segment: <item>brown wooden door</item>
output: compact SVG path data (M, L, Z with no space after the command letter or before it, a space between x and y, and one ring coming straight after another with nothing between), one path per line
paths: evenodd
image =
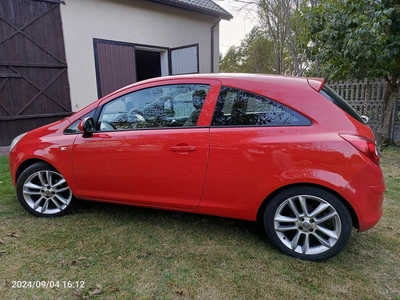
M67 73L67 65L65 57L64 44L60 12L59 1L55 0L0 0L0 146L9 145L14 137L19 134L60 119L71 114L71 106Z
M96 70L98 93L99 98L104 96L120 88L137 81L136 76L135 51L134 45L126 43L107 41L95 39L94 42L94 49L96 66Z

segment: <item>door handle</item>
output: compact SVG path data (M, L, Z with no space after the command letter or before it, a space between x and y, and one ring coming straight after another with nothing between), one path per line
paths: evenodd
M172 146L171 149L172 151L177 152L185 152L194 151L196 150L196 146Z

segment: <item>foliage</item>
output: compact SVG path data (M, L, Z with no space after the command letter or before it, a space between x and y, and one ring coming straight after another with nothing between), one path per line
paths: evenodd
M356 0L352 1L322 0L235 0L247 7L252 6L258 17L260 25L244 39L239 47L231 47L226 55L221 59L221 70L227 72L241 72L272 73L290 75L304 74L308 76L322 77L326 80L365 79L385 78L387 85L387 89L384 96L382 115L382 125L377 135L378 142L382 144L390 140L392 117L400 85L400 0Z
M305 59L304 53L297 48L297 40L304 26L303 18L299 18L298 12L310 1L300 0L257 0L257 9L259 18L260 26L265 33L273 42L273 51L275 60L276 74L298 75L304 67Z
M304 49L297 48L297 41L304 25L304 21L302 17L299 13L300 9L312 1L302 0L235 0L243 4L242 9L246 9L258 18L259 26L255 27L243 40L240 46L236 47L232 46L221 60L220 70L227 72L242 72L269 73L289 75L297 75L302 71L307 64Z
M220 64L219 66L220 72L239 73L241 73L241 67L243 63L243 59L240 47L231 46L228 50L226 54L220 59Z
M327 67L326 72L333 79L364 79L385 78L388 85L384 98L382 130L377 134L380 143L390 140L391 119L400 86L400 0L356 0L348 1L322 0L318 5L306 8L304 16L306 26L299 44L302 47L307 49L309 59L318 61Z
M363 0L347 1L325 0L317 6L309 8L305 16L308 28L305 32L308 36L306 40L312 42L308 48L309 59L319 58L322 63L328 62L332 77L341 79L352 78L352 79L377 78L400 75L400 5L394 5L396 1Z
M273 44L258 27L254 27L251 31L242 41L240 46L233 46L229 48L225 56L220 60L220 69L222 72L245 73L275 73L272 51Z

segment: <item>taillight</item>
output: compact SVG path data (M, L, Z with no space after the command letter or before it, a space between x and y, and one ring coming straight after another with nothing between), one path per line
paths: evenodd
M341 137L348 142L362 153L371 159L375 164L379 165L379 152L378 147L374 141L368 138L362 136L347 134L340 134Z

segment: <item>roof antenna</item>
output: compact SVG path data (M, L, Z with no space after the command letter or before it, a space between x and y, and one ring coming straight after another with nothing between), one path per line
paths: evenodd
M302 77L304 72L307 70L308 66L308 64L301 72L296 75L298 77Z

